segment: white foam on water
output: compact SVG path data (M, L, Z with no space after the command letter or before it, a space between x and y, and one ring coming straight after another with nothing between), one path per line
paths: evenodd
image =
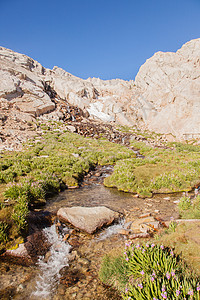
M106 239L113 235L117 234L118 233L120 229L124 228L124 222L125 222L123 218L118 224L116 224L112 225L107 228L101 233L99 235L97 239L95 240L100 241L101 241Z
M57 234L55 225L51 225L53 226L43 229L44 234L46 235L47 239L52 245L50 249L51 254L47 262L44 257L40 257L37 263L41 271L41 272L37 279L36 284L35 290L32 295L36 297L47 299L48 296L55 290L57 281L59 280L60 276L59 272L63 267L68 266L68 259L71 246L67 243L63 241L61 237Z

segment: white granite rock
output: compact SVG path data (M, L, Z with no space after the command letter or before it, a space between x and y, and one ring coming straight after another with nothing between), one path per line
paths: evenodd
M103 206L98 206L100 207L70 207L72 208L66 207L60 208L57 213L58 218L62 221L65 222L70 223L74 226L86 232L91 234L93 233L104 225L108 225L112 223L113 221L119 217L119 213L113 211Z

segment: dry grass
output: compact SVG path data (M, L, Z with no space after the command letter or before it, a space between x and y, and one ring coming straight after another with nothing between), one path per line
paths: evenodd
M169 230L163 234L162 234L158 237L159 241L165 245L165 246L174 247L175 249L176 254L180 254L189 267L190 267L194 270L196 274L200 275L200 236L199 234L200 230L200 226L199 221L198 223L194 223L190 224L186 223L182 223L177 226L175 230L175 232L170 232Z

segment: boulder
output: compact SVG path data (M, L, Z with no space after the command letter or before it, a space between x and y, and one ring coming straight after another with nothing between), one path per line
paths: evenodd
M0 259L3 259L4 261L8 261L13 263L27 266L34 265L37 261L38 257L45 254L49 249L50 248L50 244L46 239L42 232L38 231L27 237L27 241L24 243L17 245L18 247L15 249L11 249L7 250L2 254L0 255Z
M113 221L119 217L119 213L113 211L103 206L98 206L100 207L73 207L69 208L69 207L60 208L57 213L58 218L63 222L71 224L79 229L84 231L90 234L94 233L97 229L101 228L104 225L108 225L112 223Z

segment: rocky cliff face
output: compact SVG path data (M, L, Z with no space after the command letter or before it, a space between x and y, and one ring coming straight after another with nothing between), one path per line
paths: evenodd
M62 103L72 105L79 108L85 116L105 122L114 122L123 125L134 126L166 134L171 133L178 139L200 138L200 120L199 116L200 108L200 38L187 43L175 53L168 53L158 52L141 67L136 77L135 81L111 80L104 81L96 78L89 78L85 80L76 77L57 67L52 70L46 69L37 62L26 56L4 48L0 46L0 117L1 133L6 129L7 136L11 138L17 135L20 144L26 137L26 131L35 118L45 114L45 118L58 120L63 118ZM0 137L3 141L6 135Z
M143 111L143 119L148 129L163 133L173 133L176 137L188 139L200 137L200 120L199 116L200 108L200 38L189 42L183 45L182 48L175 53L169 53L157 52L152 58L148 59L144 65L140 69L135 80L137 90L141 98L141 102L147 109Z

